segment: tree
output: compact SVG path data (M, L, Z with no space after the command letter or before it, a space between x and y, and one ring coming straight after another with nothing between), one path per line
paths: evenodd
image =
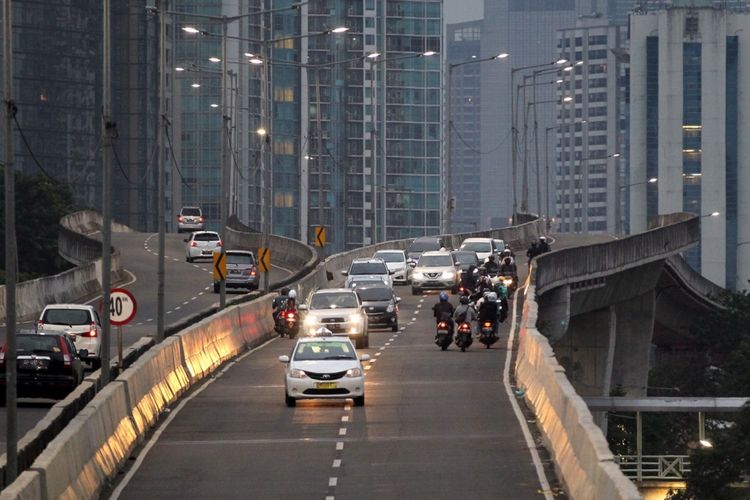
M40 175L29 176L17 171L15 175L16 221L16 233L19 277L19 281L55 274L71 266L58 256L57 247L59 220L65 215L72 212L76 207L69 186ZM0 166L0 233L5 234L5 224L4 201L5 194L4 177L4 168ZM0 267L4 268L5 258L4 243L0 248ZM5 282L5 273L3 268L0 278Z

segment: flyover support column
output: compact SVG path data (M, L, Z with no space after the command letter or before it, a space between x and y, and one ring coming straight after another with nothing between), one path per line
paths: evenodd
M602 396L608 385L608 375L611 369L608 365L610 346L610 328L612 317L609 307L574 316L570 320L570 324L566 335L558 344L554 345L554 350L559 361L566 371L567 376L580 396Z
M537 299L539 303L538 314L537 327L543 335L547 337L553 345L565 336L569 326L571 302L570 291L570 287L566 285L554 288Z
M650 352L653 334L656 300L655 289L638 296L614 305L616 326L616 336L617 340L615 348L611 383L613 387L620 387L627 397L645 397L647 392Z

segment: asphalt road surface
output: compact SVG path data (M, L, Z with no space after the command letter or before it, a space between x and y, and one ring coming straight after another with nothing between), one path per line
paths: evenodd
M527 419L515 415L503 378L512 316L500 327L501 339L490 350L476 341L464 354L453 345L444 353L434 344L435 324L430 307L437 301L437 295L411 296L408 288L400 286L400 332L372 331L368 352L374 360L367 364L366 407L353 407L350 400L300 401L294 409L284 406L283 367L277 356L290 353L295 341L277 338L243 357L172 410L117 487L112 497L137 500L148 497L164 499L255 498L291 499L376 498L480 498L537 499L551 496L550 486L544 487L537 467L522 429ZM525 271L525 259L519 259L519 270ZM543 474L554 485L553 473Z
M130 273L126 283L120 286L128 289L135 295L138 306L135 318L131 323L122 327L122 343L125 348L144 336L156 336L158 240L157 234L133 233L112 233L112 245L120 251L122 266ZM206 260L189 263L185 261L185 234L167 234L165 248L165 294L166 326L219 302L219 296L213 292L212 263ZM45 415L55 401L20 398L18 420L20 437ZM0 450L4 450L6 433L5 408L0 408ZM273 267L270 278L272 283L289 275L289 270ZM112 326L111 356L115 359L118 351L117 337L118 329ZM19 330L34 329L34 322L27 322L19 325ZM5 342L5 327L0 330L0 345ZM228 291L228 299L243 292ZM91 303L99 302L97 296Z

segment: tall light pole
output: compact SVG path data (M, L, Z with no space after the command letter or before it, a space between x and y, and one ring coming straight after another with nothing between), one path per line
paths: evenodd
M158 233L157 306L157 332L156 339L158 343L165 339L165 275L166 201L165 197L166 185L166 153L165 136L168 123L166 111L166 16L163 12L159 17L160 21L159 80L159 108L158 133L158 149L159 153L158 174ZM161 0L160 8L164 13L169 9L168 0Z
M4 69L3 73L5 102L5 128L4 132L5 152L4 178L5 242L5 262L6 294L5 299L6 321L6 341L7 347L5 361L5 396L7 409L6 420L6 450L7 464L5 474L5 486L9 485L16 479L18 466L17 445L18 436L16 398L17 393L16 352L16 303L17 261L15 211L15 159L13 125L13 116L15 112L15 105L13 99L13 70L12 17L11 0L3 0L3 51Z
M101 279L103 296L104 312L101 319L102 323L102 339L100 351L101 367L101 373L100 382L103 387L110 382L110 358L111 330L109 309L110 305L111 277L111 215L112 211L111 188L112 156L112 143L115 125L112 120L111 83L111 27L110 23L111 15L110 0L104 0L103 7L103 94L102 136L103 152L102 209L102 275Z
M583 214L583 210L588 207L588 201L583 204L583 198L588 196L588 182L587 184L588 175L583 170L583 163L593 159L590 157L584 157L579 159L577 169L573 174L575 183L575 176L578 176L578 186L576 190L575 200L578 206L576 211L581 212L577 215L573 213L573 222L576 229L576 233L588 233L588 227L584 232L583 227L584 219ZM611 153L606 156L605 160L620 158L620 153ZM580 220L576 222L576 216Z
M446 95L445 103L446 107L445 117L447 122L447 129L445 132L446 150L444 159L445 163L446 189L446 202L444 208L445 212L444 221L444 234L450 234L452 231L452 213L455 207L453 205L452 180L452 132L453 128L452 111L452 92L453 86L452 82L454 69L461 66L508 58L510 54L503 52L492 56L476 59L471 59L454 63L449 63L447 68Z

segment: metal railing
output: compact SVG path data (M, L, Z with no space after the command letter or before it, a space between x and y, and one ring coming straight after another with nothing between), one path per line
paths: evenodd
M690 457L686 455L616 455L614 458L623 473L629 478L636 481L651 480L669 481L680 480L684 480L686 476L690 471Z

